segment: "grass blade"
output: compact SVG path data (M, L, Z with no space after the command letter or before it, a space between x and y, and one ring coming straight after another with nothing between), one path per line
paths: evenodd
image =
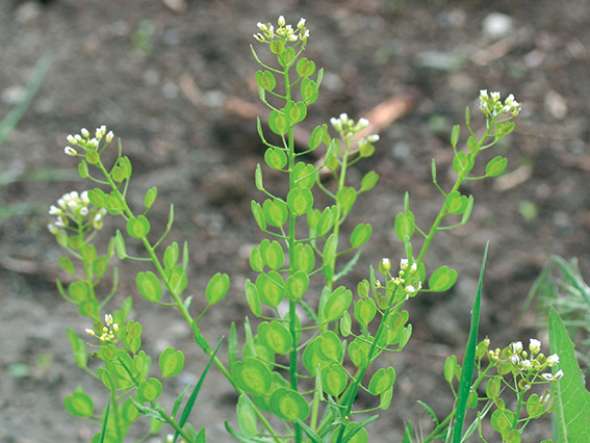
M456 406L456 417L454 425L453 438L453 443L461 443L463 428L467 406L467 402L471 387L475 363L475 352L478 339L480 315L482 291L489 246L489 241L485 247L481 265L477 289L472 309L470 331L465 350L459 388L459 394Z
M101 431L99 436L98 443L104 443L106 438L107 428L110 411L110 401L107 401L102 424Z
M553 385L552 394L554 401L553 419L554 423L554 443L585 443L590 441L590 392L586 391L584 376L577 362L574 345L558 313L552 308L549 312L549 331L551 352L560 355L560 367L565 375Z
M5 140L18 124L29 107L34 97L39 89L51 63L52 56L45 55L36 63L31 79L27 85L25 95L19 104L0 121L0 144L4 142Z
M178 423L180 429L182 429L186 423L189 416L195 404L207 374L210 368L215 357L221 346L222 341L220 339L214 351L211 355L208 362L199 379L187 401L181 415L180 419ZM173 443L176 443L179 436L180 436L180 432L177 431L174 436Z

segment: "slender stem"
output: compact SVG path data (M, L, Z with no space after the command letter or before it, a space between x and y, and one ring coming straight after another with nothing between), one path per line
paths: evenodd
M345 187L348 162L348 158L350 147L350 142L348 137L343 137L344 149L340 171L337 191L336 196ZM342 212L342 208L340 203L336 198L336 215L335 220L336 220L333 231L336 245L334 249L337 251L339 240ZM333 288L337 254L335 254L330 265L330 272L329 277L326 282L326 287L331 291Z
M289 368L291 389L297 391L298 386L298 377L297 373L298 355L297 312L297 301L289 300L289 328L292 341L292 347L289 358L290 363ZM289 208L288 225L288 235L287 239L289 258L289 277L295 273L295 259L294 255L296 238L296 215ZM296 158L295 154L294 131L292 127L290 127L287 134L288 159L289 177L289 190L295 189L295 181L296 177L293 173ZM291 87L289 73L289 66L286 66L283 74L284 78L285 96L287 103L291 98ZM302 440L302 431L299 423L294 423L295 438L295 442L300 443Z

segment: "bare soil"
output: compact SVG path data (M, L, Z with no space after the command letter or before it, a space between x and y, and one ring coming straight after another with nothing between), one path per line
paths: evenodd
M437 209L437 194L430 182L430 158L437 158L442 182L450 181L448 135L452 123L461 121L465 104L474 104L480 88L514 93L525 105L519 129L501 149L510 159L510 173L499 180L473 183L464 189L477 197L472 223L436 240L428 263L453 265L461 271L460 283L445 296L422 296L412 304L413 339L406 352L387 358L399 371L394 405L371 430L372 442L400 442L404 419L430 426L416 400L428 400L441 416L449 409L450 396L440 374L444 357L463 348L482 246L489 240L492 246L482 320L482 331L500 346L511 340L545 335L534 310L523 308L530 286L550 254L579 257L585 272L590 268L589 110L590 7L587 0L457 1L350 0L308 1L187 0L184 10L175 12L159 0L57 0L44 2L5 0L0 3L0 115L5 115L20 95L36 61L49 52L54 61L31 108L0 150L0 208L13 214L0 222L0 443L87 442L98 424L70 418L62 409L63 397L79 384L92 393L101 390L73 365L64 329L86 327L72 307L60 300L53 283L60 251L46 230L48 205L69 189L84 189L84 183L65 173L72 160L61 154L67 133L106 123L123 139L136 168L131 198L139 203L145 186L158 185L161 197L155 211L164 226L167 202L175 202L177 221L172 237L189 240L192 247L191 290L199 294L212 272L226 271L236 282L232 296L206 316L202 326L211 340L227 332L230 321L240 321L247 313L240 282L250 275L246 252L260 237L249 214L249 201L255 197L252 171L264 152L257 139L254 120L239 118L223 104L233 96L256 103L252 82L256 67L247 49L257 22L284 14L292 21L305 16L312 31L310 54L327 71L321 99L311 112L312 123L343 112L358 116L388 98L413 92L416 98L412 111L383 131L376 156L352 172L355 177L373 167L383 176L380 186L357 204L347 229L360 220L373 223L375 234L361 263L349 277L350 284L363 277L368 265L385 256L396 258L403 253L391 230L393 215L401 208L403 193L409 189L421 224L427 225ZM193 383L205 362L176 313L137 302L137 316L147 324L145 346L153 355L169 343L188 348L186 372L174 388ZM210 442L230 441L223 428L223 420L233 420L233 393L220 375L212 370L194 424L206 424ZM548 438L548 426L538 426L525 441ZM493 13L502 13L511 20L506 29ZM125 284L120 295L135 294L132 285Z

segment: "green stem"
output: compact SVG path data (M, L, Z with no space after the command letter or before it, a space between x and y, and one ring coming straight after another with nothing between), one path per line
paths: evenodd
M335 195L337 196L340 191L344 188L346 182L346 178L348 163L348 158L350 147L350 143L348 138L343 138L344 145L344 151L340 171L337 191ZM336 198L336 214L334 227L332 235L334 236L336 244L335 250L337 251L339 240L342 212L342 208L338 200ZM333 288L335 271L336 271L336 253L330 264L330 275L326 282L326 287L331 291Z
M290 364L290 383L293 390L297 391L298 387L297 365L298 361L297 321L297 301L289 300L289 328L292 341L292 347L289 358ZM295 273L295 259L294 255L296 238L296 216L289 208L288 225L288 236L287 240L289 259L289 277ZM290 127L287 136L289 179L289 190L295 189L295 177L293 173L295 162L295 153L294 132L292 127ZM291 87L289 75L289 67L287 66L283 73L284 78L285 96L287 103L291 100ZM302 440L302 432L301 427L298 423L294 423L295 443L300 443Z

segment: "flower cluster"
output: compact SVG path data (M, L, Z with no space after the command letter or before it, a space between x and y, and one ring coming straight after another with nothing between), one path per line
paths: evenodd
M276 29L272 23L258 23L257 26L260 32L254 34L254 38L261 43L269 43L276 40L293 43L298 42L305 43L310 36L310 32L306 25L306 20L303 18L300 19L295 27L287 23L283 16L278 17Z
M55 235L65 230L70 228L74 229L91 227L96 230L100 230L103 226L103 220L107 210L103 208L98 209L92 206L89 199L87 190L82 192L73 191L63 195L62 197L58 199L55 205L50 206L49 214L56 217L48 226L48 230Z
M492 92L490 93L486 90L481 90L479 98L480 104L480 109L486 117L491 118L504 114L508 114L515 118L520 114L521 108L521 104L515 100L515 98L513 94L508 95L502 103L501 94L498 92Z
M112 131L108 131L104 124L95 130L94 136L85 128L81 129L80 134L68 135L66 139L69 145L64 148L64 152L66 155L75 157L79 155L77 149L71 146L72 145L81 148L86 151L89 150L95 151L99 148L100 144L103 139L107 144L111 143L114 137L114 133Z
M523 343L519 341L511 343L510 345L502 349L498 348L487 352L489 361L497 366L501 372L506 373L511 372L516 376L520 376L522 380L521 387L528 389L531 385L560 380L563 376L563 371L560 369L554 373L550 372L543 372L556 366L559 362L559 357L556 353L546 356L541 352L541 342L536 339L530 339L528 349L528 351L524 349Z
M116 341L117 334L119 330L119 324L115 323L111 314L105 314L104 320L104 324L100 330L100 333L92 329L88 328L85 332L90 336L98 338L99 341L104 342L112 342Z
M380 271L386 274L390 277L390 282L399 288L403 288L405 294L409 297L415 296L422 289L422 284L418 276L418 268L415 262L410 263L408 259L404 258L401 258L398 275L394 277L389 274L391 267L391 261L387 258L383 258L380 263Z

